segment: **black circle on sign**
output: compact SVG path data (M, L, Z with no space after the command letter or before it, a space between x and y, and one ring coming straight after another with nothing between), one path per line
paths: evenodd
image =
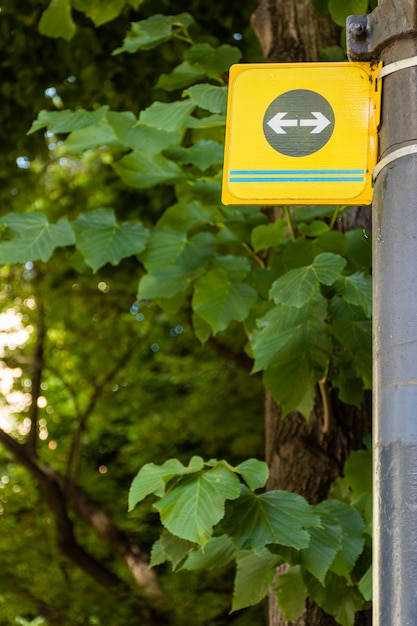
M283 93L271 102L265 113L263 121L263 129L266 140L275 150L285 155L299 157L306 156L318 151L328 142L334 130L335 118L333 110L329 102L322 95L310 90L298 89Z

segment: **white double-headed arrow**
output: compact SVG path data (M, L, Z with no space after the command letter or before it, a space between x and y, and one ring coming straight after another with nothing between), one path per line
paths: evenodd
M298 126L307 127L313 127L309 134L320 134L331 122L320 112L311 112L315 119L283 119L287 114L287 112L279 112L270 120L267 123L276 134L286 134L284 127L294 127Z

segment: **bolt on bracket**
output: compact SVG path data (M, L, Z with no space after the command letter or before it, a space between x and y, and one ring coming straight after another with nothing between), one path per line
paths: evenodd
M380 0L378 5L369 15L352 15L347 18L346 27L346 34L348 58L353 61L375 61L379 59L381 50L394 41L408 39L417 38L417 3L413 0L403 0L399 2L392 2L392 0Z

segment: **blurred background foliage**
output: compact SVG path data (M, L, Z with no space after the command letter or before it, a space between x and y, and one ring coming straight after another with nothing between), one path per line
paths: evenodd
M131 259L93 274L74 252L60 249L51 262L1 267L0 271L1 374L0 427L21 442L29 429L36 352L40 333L44 333L41 393L36 399L39 425L38 453L41 462L77 482L126 531L148 550L159 534L155 514L147 505L127 515L127 489L138 468L151 460L158 463L174 455L185 462L196 452L238 462L249 456L263 456L263 395L261 382L256 376L249 380L240 331L236 329L233 343L225 339L202 348L182 315L160 312L149 302L136 302L138 265ZM179 62L183 46L163 46L157 55L151 51L112 57L111 52L121 44L131 22L158 13L175 13L184 10L182 1L162 0L142 3L138 11L126 5L116 19L97 28L81 11L72 11L78 29L72 41L39 35L38 22L49 2L40 0L4 1L0 2L0 136L0 215L29 210L41 211L54 221L65 214L72 218L85 210L114 205L125 220L139 211L144 222L153 223L167 202L168 189L136 190L122 185L103 157L92 152L73 162L61 155L57 139L47 133L26 134L39 111L110 104L110 109L140 111L156 99L167 99L167 94L155 88L156 77L162 72L168 73ZM108 593L58 553L52 516L32 477L2 448L0 454L0 626L16 624L90 624L126 626L148 623L146 602L133 591L130 595ZM162 585L170 605L169 625L261 624L264 618L262 606L228 616L233 574L183 572L173 577L161 566ZM202 40L239 46L246 60L260 60L260 50L248 23L256 1L215 3L193 0L185 7L196 19ZM88 549L129 582L126 569L83 521L74 517L75 531ZM13 331L19 331L26 340L22 345ZM14 372L12 388L5 370Z

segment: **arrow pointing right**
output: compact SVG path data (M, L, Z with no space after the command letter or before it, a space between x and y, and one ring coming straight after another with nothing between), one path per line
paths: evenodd
M283 120L284 116L287 115L287 112L279 112L272 118L267 123L272 129L275 133L280 134L287 134L283 127L293 127L298 125L298 119L289 119Z
M311 126L314 128L310 132L310 134L318 134L322 132L331 122L320 112L311 112L315 119L300 119L300 126Z

